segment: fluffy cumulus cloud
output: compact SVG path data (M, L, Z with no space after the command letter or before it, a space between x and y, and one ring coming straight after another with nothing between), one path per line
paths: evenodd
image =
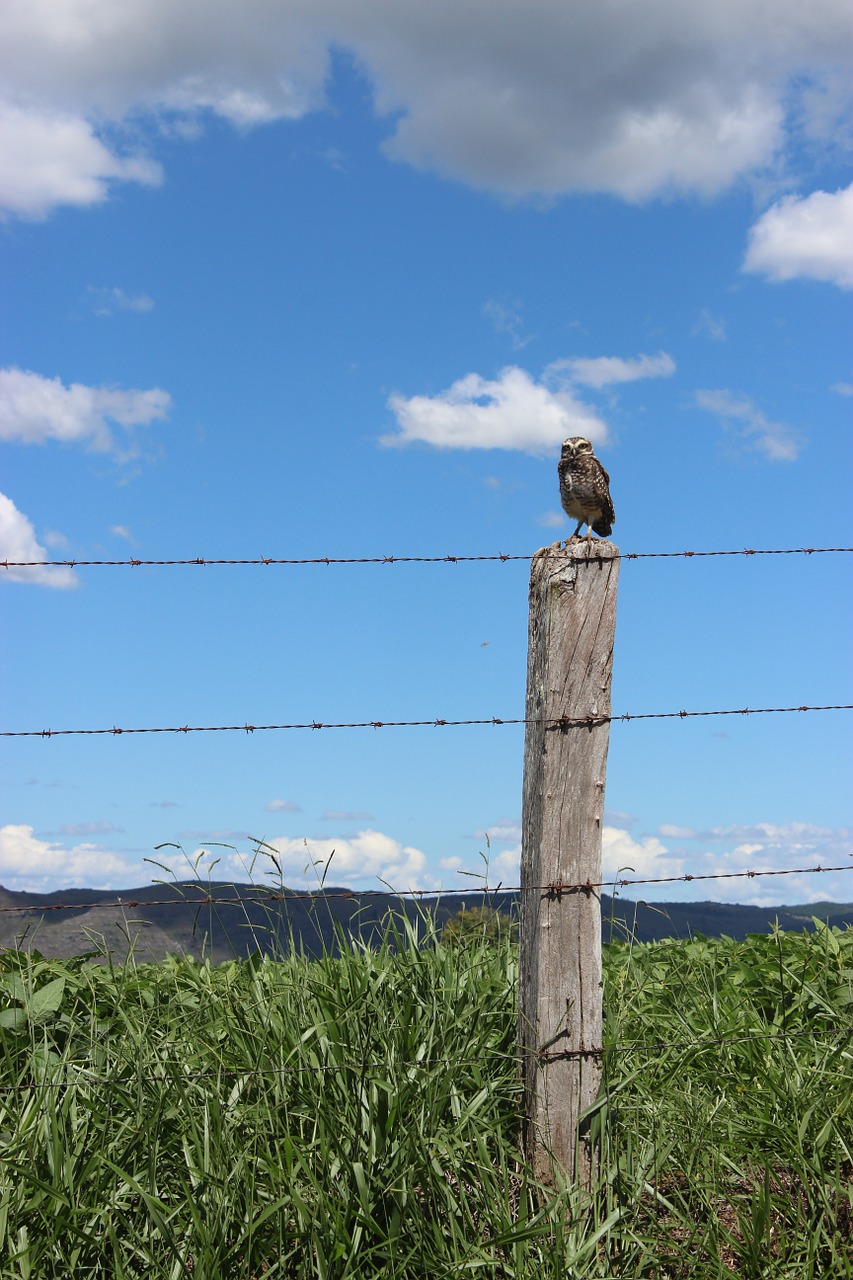
M49 558L46 550L38 541L33 526L29 520L6 495L0 493L0 562L44 562ZM29 567L0 567L0 580L24 582L64 589L76 587L80 580L70 567L54 567L37 563Z
M655 836L634 837L624 829L605 825L602 832L602 866L604 878L655 879L684 875L684 863L682 858L672 856L667 847ZM653 885L642 889L642 896L655 897Z
M40 445L51 439L66 443L83 442L91 449L126 454L133 428L166 418L171 402L169 394L160 388L145 390L123 390L106 387L93 387L75 383L66 387L58 377L52 378L14 367L0 369L0 441ZM114 430L115 426L124 430L124 441L120 446Z
M146 157L115 155L96 135L93 127L86 119L59 111L28 107L24 108L0 100L0 210L30 218L43 218L57 205L88 206L106 200L112 181L131 181L153 186L163 181L160 164Z
M853 183L846 188L832 193L816 191L804 198L788 196L767 210L751 229L744 269L764 275L775 281L808 278L831 283L845 289L853 288Z
M538 381L519 366L507 366L492 380L473 372L459 379L446 390L434 396L415 395L409 398L396 394L387 401L397 421L398 432L384 436L380 441L387 446L420 442L441 448L499 448L539 455L554 451L568 435L585 436L595 444L607 444L609 436L607 425L596 411L577 396L576 386L583 385L598 390L619 383L672 375L676 367L673 358L663 351L657 355L633 358L607 357L560 359L547 366Z
M755 450L771 461L795 461L799 454L801 442L794 430L786 424L771 421L748 397L734 395L728 390L701 390L696 393L696 405L718 416L727 427L734 429L748 447Z
M512 196L605 190L635 201L663 192L716 193L741 175L774 162L792 138L831 136L836 119L850 107L842 86L850 60L851 9L840 0L778 0L770 7L762 0L649 0L641 6L622 0L508 0L498 5L464 0L290 0L286 5L260 0L122 0L6 0L0 11L0 70L15 138L5 174L7 208L41 214L54 204L98 201L114 180L155 181L155 166L116 144L123 120L162 122L166 114L185 124L210 111L242 128L298 117L323 105L331 46L350 52L372 84L375 112L391 122L385 151L394 158Z
M384 444L406 444L419 441L441 448L500 448L538 454L550 452L569 435L583 435L597 443L605 443L608 434L606 425L593 409L581 402L568 387L558 388L533 379L524 369L510 365L491 380L472 372L453 383L449 389L434 396L417 395L409 398L393 394L388 403L396 418L399 432L381 437Z
M264 867L277 877L279 869L285 883L292 887L317 888L323 879L327 887L333 886L380 889L389 885L396 890L435 888L439 885L428 871L426 854L374 829L363 829L353 836L335 838L277 837L264 842L259 854L198 849L191 861L205 874L213 861L217 863L216 875L220 878L225 874L244 877L250 873L257 879L264 875Z
M110 888L129 884L140 872L120 854L92 843L85 842L72 845L39 839L33 834L33 826L10 824L0 827L0 881L7 888L39 892L68 887Z

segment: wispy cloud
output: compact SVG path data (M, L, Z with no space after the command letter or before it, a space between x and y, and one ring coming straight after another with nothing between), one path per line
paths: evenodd
M491 297L484 303L482 309L483 316L491 322L496 332L507 337L514 350L521 350L533 340L533 335L524 333L523 304L517 301L509 301Z
M266 811L270 812L287 813L298 813L302 812L301 806L292 801L278 798L271 800L264 806Z
M702 308L692 330L693 335L704 334L714 341L725 341L727 337L727 330L725 321L720 317L714 317L707 308Z
M736 424L741 438L771 461L796 461L802 444L796 432L787 424L770 421L748 397L737 396L726 389L713 390L701 390L696 393L696 404L701 408L715 414L727 425Z
M644 355L631 359L615 357L576 358L556 362L548 367L551 374L566 373L574 383L597 389L612 385L631 382L642 379L672 376L676 370L676 363L667 352L660 352L654 356Z
M103 820L68 824L62 824L59 829L59 834L63 836L72 836L99 835L113 833L123 833L125 829L111 822Z
M111 288L88 286L88 294L96 316L111 316L117 311L127 311L140 314L152 311L155 305L154 300L147 294L129 294L119 287Z

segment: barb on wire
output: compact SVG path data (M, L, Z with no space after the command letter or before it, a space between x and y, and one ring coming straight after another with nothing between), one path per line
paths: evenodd
M23 913L45 914L65 910L144 910L151 907L182 906L195 909L206 906L263 905L275 902L304 901L309 898L360 900L372 898L411 898L420 900L477 895L492 896L503 894L537 891L559 901L563 895L606 889L656 884L794 875L834 873L853 870L852 862L836 866L762 869L649 878L630 878L618 877L600 881L566 882L562 880L545 884L462 887L445 887L437 889L400 889L378 890L329 889L316 894L308 890L255 890L250 894L217 895L209 893L196 897L178 897L146 899L135 898L49 903L45 904L33 903L0 906L0 914ZM182 891L193 890L193 883L182 882Z
M277 1067L238 1067L185 1073L179 1060L170 1060L161 1065L176 1068L174 1073L133 1074L124 1077L91 1075L82 1071L66 1079L27 1081L0 1085L0 1094L27 1093L35 1090L92 1087L130 1088L142 1084L184 1084L190 1081L268 1077L353 1071L363 1074L375 1071L387 1072L387 1063L355 1060L328 1064L300 1063ZM666 1050L689 1051L737 1043L771 1041L811 1038L817 1041L824 1037L853 1036L853 1024L843 1027L830 1027L797 1031L763 1032L692 1040L620 1043L553 1052L543 1051L535 1055L543 1062L601 1057L617 1053L659 1053ZM453 1067L490 1064L498 1060L519 1064L520 1053L495 1051L488 1054L467 1057L400 1060L398 1066L411 1068Z
M802 712L842 711L853 710L853 704L830 704L775 707L720 709L691 711L685 710L651 713L623 713L619 714L530 718L502 718L498 717L463 719L380 720L376 719L357 722L325 722L319 721L270 724L190 725L122 728L118 726L81 729L1 730L0 738L81 736L239 732L249 734L257 732L290 730L371 729L414 727L442 727L524 725L539 724L555 730L567 731L574 728L592 728L600 725L634 721L695 718L717 716L742 716Z
M79 559L15 561L6 559L0 561L0 568L103 567L229 566L270 565L282 566L345 565L437 564L529 561L535 553L509 554L500 553L483 555L439 555L431 556L387 555L368 557L313 557L297 558L277 557L235 558L212 558L208 557L157 559L134 558L105 560L97 559ZM836 554L853 552L853 547L800 547L796 548L762 549L694 550L663 552L624 552L608 559L692 558L744 556ZM571 557L579 561L596 560L596 552L584 543L583 553Z
M853 1035L853 1024L846 1027L823 1028L818 1031L812 1030L748 1033L739 1036L705 1037L692 1040L647 1042L641 1041L557 1051L543 1050L535 1055L539 1061L548 1062L602 1057L612 1053L650 1052L655 1053L667 1050L699 1050L720 1045L757 1041L776 1041L807 1037Z

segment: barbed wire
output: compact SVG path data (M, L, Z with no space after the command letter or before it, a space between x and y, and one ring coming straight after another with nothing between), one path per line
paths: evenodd
M532 725L544 725L555 729L590 728L609 724L648 720L682 719L719 716L742 716L800 712L853 711L853 703L776 707L744 708L603 715L515 718L497 717L462 719L381 720L377 719L356 722L325 722L319 721L270 724L192 725L122 728L117 726L89 729L1 730L0 738L76 736L211 733L218 732L243 732L247 733L290 730L371 729L415 727L437 727Z
M218 558L205 557L160 559L146 559L131 557L124 559L77 559L16 561L5 559L0 562L2 569L25 568L132 567L202 566L259 566L367 565L507 562L530 561L535 553L525 554L444 555L430 556L388 555L368 557L315 557L293 558L284 557ZM577 562L620 559L628 560L746 556L836 554L853 552L853 547L811 547L768 549L691 550L667 552L620 552L600 558L590 549L597 544L587 544L581 539L578 546L587 545L583 554L570 558Z
M853 1036L853 1022L849 1026L790 1031L748 1033L734 1036L708 1037L675 1041L638 1041L557 1051L493 1052L468 1057L397 1059L395 1066L409 1068L457 1067L491 1064L497 1059L519 1065L525 1056L534 1056L541 1063L606 1057L611 1054L634 1053L659 1053L667 1050L688 1051L739 1043L777 1041L810 1038L818 1042L822 1037ZM387 1074L389 1062L352 1060L338 1063L300 1063L277 1067L224 1067L200 1072L156 1073L122 1077L81 1074L63 1080L29 1081L0 1085L0 1094L29 1092L35 1090L91 1086L100 1087L128 1088L144 1084L181 1084L208 1079L237 1078L243 1079L300 1074L325 1074L339 1072L357 1072L363 1075L380 1071ZM162 1065L181 1068L180 1060L169 1060Z
M688 873L676 876L636 878L615 877L599 881L566 882L559 880L543 884L463 887L447 887L428 889L335 889L316 891L257 889L252 893L227 896L206 895L193 898L174 897L162 899L144 899L138 898L40 904L19 904L0 906L0 914L17 913L45 914L58 911L107 909L124 910L142 910L155 906L180 906L196 908L207 906L233 906L244 903L262 905L274 902L299 901L313 905L329 900L357 900L373 898L403 898L424 899L475 895L493 897L503 894L537 891L559 901L563 895L592 892L598 889L619 888L643 885L793 875L822 874L853 871L853 861L842 865L748 870L698 874ZM181 882L181 889L194 889L194 882Z

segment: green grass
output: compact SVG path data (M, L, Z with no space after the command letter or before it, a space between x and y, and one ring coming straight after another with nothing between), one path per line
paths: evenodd
M537 1189L518 1157L519 1098L513 1053L516 1033L516 952L510 938L454 946L434 937L424 946L404 921L396 921L378 951L352 947L338 958L235 961L213 966L182 960L118 968L7 951L0 959L0 1145L0 1277L62 1278L413 1277L650 1277L832 1278L853 1276L853 1035L824 1034L852 1022L853 932L821 928L815 933L609 947L605 955L606 1043L686 1041L806 1031L786 1039L751 1039L716 1045L607 1052L604 1089L593 1119L601 1140L601 1185L591 1201Z

